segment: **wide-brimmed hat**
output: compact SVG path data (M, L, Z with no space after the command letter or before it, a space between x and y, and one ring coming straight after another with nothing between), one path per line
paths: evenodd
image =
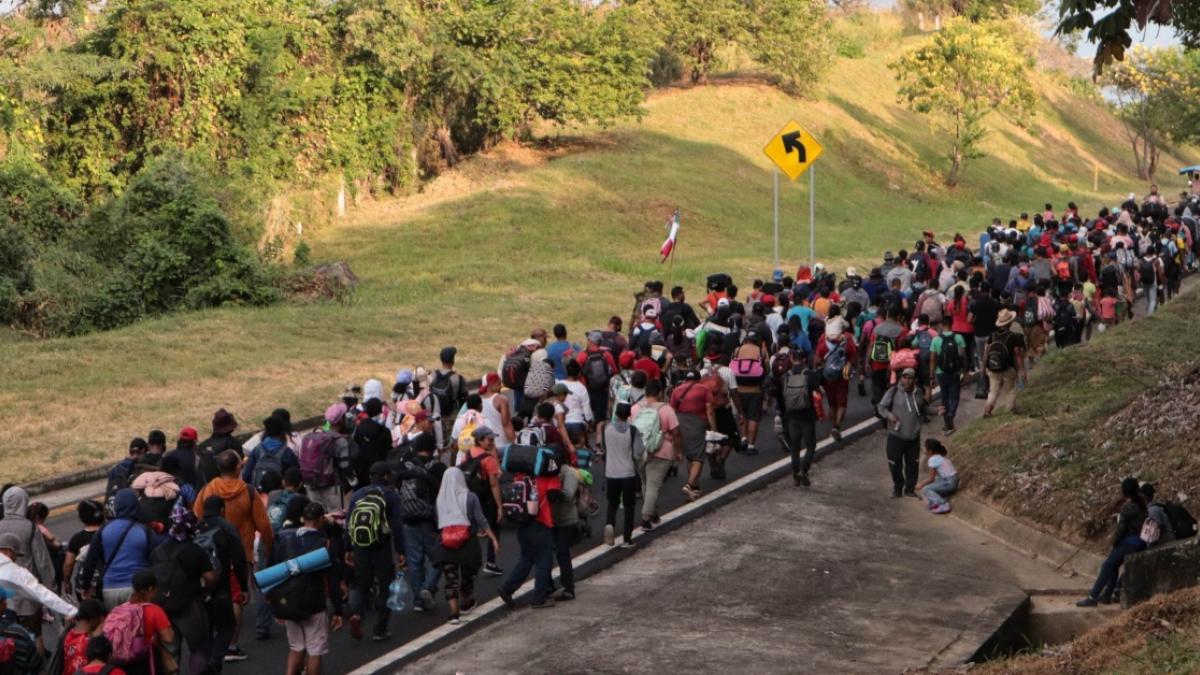
M1004 309L999 312L996 322L997 328L1008 326L1015 320L1016 316L1015 312L1005 309Z
M214 415L212 422L212 429L214 434L228 434L233 432L237 428L238 424L234 416L225 409L221 407Z

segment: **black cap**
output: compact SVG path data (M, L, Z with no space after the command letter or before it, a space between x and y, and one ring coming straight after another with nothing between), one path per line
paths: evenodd
M391 469L387 462L379 461L374 463L370 466L369 473L372 477L384 477L391 473Z

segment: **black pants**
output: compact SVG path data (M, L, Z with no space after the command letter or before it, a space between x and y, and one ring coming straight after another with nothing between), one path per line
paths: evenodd
M480 500L481 508L491 530L499 536L498 508L490 491L488 491L485 499L477 493ZM485 548L485 561L489 564L496 564L496 553L491 539L487 538Z
M793 475L806 474L811 466L816 450L816 422L815 415L811 413L789 412L784 415L785 430L791 453L791 467ZM802 449L807 451L802 458L799 454Z
M391 610L387 606L389 587L395 573L393 553L390 539L386 539L368 548L354 548L353 555L355 582L350 598L350 615L363 616L369 598L376 613L373 635L386 635Z
M885 368L883 369L870 371L871 389L871 401L873 410L877 417L879 415L877 407L889 387L890 371Z
M615 526L618 507L623 503L624 509L624 523L623 534L625 542L630 542L632 537L635 519L637 513L635 504L639 481L636 476L627 478L606 478L607 505L606 524Z
M553 541L555 556L558 565L563 590L573 594L575 589L571 552L571 548L578 540L579 529L577 524L553 527Z
M886 452L893 483L893 489L896 494L902 491L914 491L917 480L918 464L920 449L920 437L912 439L902 439L889 433L887 440Z
M213 631L213 638L210 650L209 668L214 672L221 672L228 647L232 642L236 621L231 597L227 589L222 589L222 591L214 594L207 603L209 621Z

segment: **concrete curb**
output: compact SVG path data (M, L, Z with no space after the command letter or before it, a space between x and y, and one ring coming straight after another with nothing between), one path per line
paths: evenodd
M1103 560L1101 556L1062 541L1055 537L1023 523L1016 519L993 509L963 494L955 495L952 515L967 524L999 540L1009 547L1034 559L1045 559L1069 576L1078 574L1087 577L1095 574Z
M661 523L649 532L635 530L633 541L640 547L737 499L765 487L790 473L790 457L785 457L761 468L663 516ZM479 629L496 621L506 614L506 607L498 597L480 606L458 626L443 625L352 671L349 675L367 675L401 668L414 661L467 637ZM573 567L577 582L636 554L637 549L624 549L599 545L574 558ZM843 431L841 442L826 438L818 443L814 461L819 461L840 448L882 429L881 421L872 417ZM530 578L514 594L514 598L522 598L532 592L533 582Z

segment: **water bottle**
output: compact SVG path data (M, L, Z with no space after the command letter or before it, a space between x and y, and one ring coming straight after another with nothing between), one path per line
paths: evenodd
M411 592L403 570L398 570L395 577L389 586L389 593L387 601L387 607L394 612L403 612L410 606Z

